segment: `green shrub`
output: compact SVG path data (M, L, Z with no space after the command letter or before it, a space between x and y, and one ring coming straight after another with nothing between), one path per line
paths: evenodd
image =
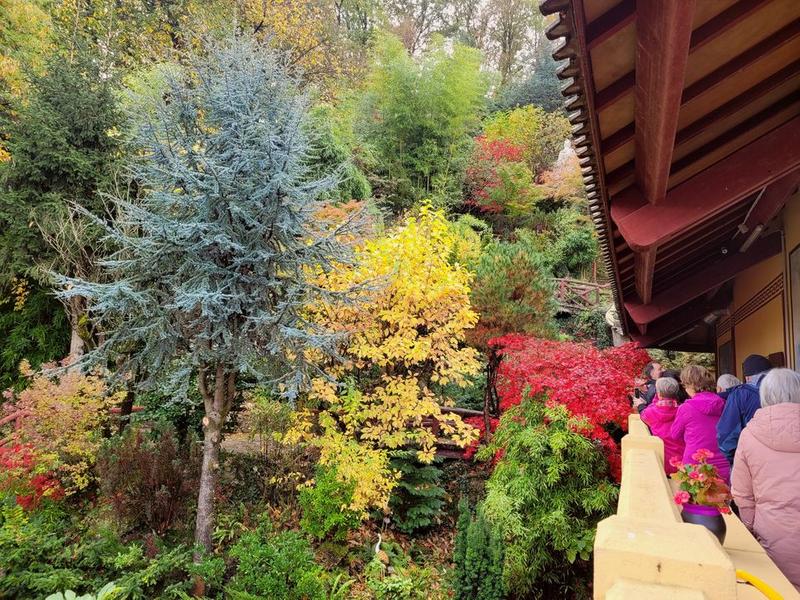
M299 496L299 502L302 509L301 528L306 532L319 540L328 539L335 541L340 541L344 539L349 531L356 528L360 522L358 513L347 508L352 501L354 484L345 484L339 481L335 469L319 466L316 471L315 482L313 486L303 488Z
M140 600L173 596L189 590L192 558L190 549L184 546L164 548L152 537L147 544L147 550L139 543L123 544L113 532L105 529L95 529L71 517L61 508L53 506L28 514L18 506L7 501L0 507L0 598L41 598L61 590L77 590L80 595L98 589L111 580L118 589L114 600Z
M467 502L463 499L459 506L459 514L454 553L454 584L456 600L502 600L505 596L505 588L503 578L504 550L503 541L485 519L480 509L474 519Z
M228 554L236 560L236 572L226 589L227 597L236 600L254 600L267 597L271 600L325 600L326 594L322 569L316 564L309 542L296 532L275 532L267 519L256 530L243 534Z
M112 600L118 597L120 589L112 582L102 587L96 594L87 594L79 596L71 590L67 590L63 592L58 592L47 597L46 600Z
M443 600L450 597L447 589L441 587L442 576L434 567L421 567L411 564L395 567L390 575L388 569L376 558L366 566L367 584L376 600Z
M445 490L439 485L442 473L440 469L433 464L428 465L420 463L416 458L416 452L400 452L391 461L391 468L400 472L401 477L390 498L390 507L394 516L393 520L396 528L405 533L410 533L436 524L444 506Z
M536 598L563 597L564 590L571 590L570 595L581 598L589 583L581 578L590 574L589 560L597 522L613 511L618 489L608 477L608 460L602 448L580 433L592 428L586 421L571 417L564 406L547 407L541 398L527 399L504 414L489 446L479 451L479 457L486 458L504 452L487 484L487 494L482 508L486 519L499 531L506 543L504 574L507 589L513 590L515 597Z

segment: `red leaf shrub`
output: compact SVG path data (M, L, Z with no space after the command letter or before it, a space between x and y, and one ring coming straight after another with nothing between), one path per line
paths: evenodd
M37 508L45 498L55 501L64 498L64 490L51 471L45 471L32 446L25 444L15 444L8 446L0 446L0 493L13 494L18 505L29 511Z
M607 449L612 472L619 474L619 448L603 426L613 424L627 430L627 418L631 411L628 395L634 380L650 359L646 351L633 344L598 351L591 343L553 341L516 334L510 334L490 340L489 344L504 357L498 370L497 385L501 412L520 403L525 393L531 396L546 395L549 402L566 406L572 415L585 417L591 426L588 436L600 443Z
M488 140L483 136L478 136L475 140L475 146L469 166L466 171L466 180L469 193L466 203L475 207L487 214L503 212L506 208L496 192L506 184L498 171L501 166L516 163L527 170L524 164L524 148L503 139Z

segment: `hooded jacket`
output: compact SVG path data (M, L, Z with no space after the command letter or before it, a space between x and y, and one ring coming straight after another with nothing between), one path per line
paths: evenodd
M800 592L800 404L783 403L760 409L742 432L736 453L732 481L732 492L743 522L755 535L770 557Z
M753 382L742 384L734 387L729 390L725 399L725 407L717 426L717 439L719 447L730 463L733 463L734 457L740 434L755 413L760 407L760 394L759 390L760 382L764 374L756 377Z
M713 392L704 391L698 393L678 407L677 414L670 430L670 437L674 440L684 443L683 463L696 463L692 455L700 449L706 449L714 454L707 462L716 466L722 479L728 482L730 478L730 465L725 456L721 454L717 442L717 436L716 425L722 413L725 401Z
M658 397L655 402L646 408L641 414L641 419L649 427L652 434L662 439L664 446L664 464L666 475L676 472L676 468L670 464L670 459L675 456L682 458L684 453L684 445L682 441L675 440L670 437L670 431L678 410L678 406L663 406L659 404Z

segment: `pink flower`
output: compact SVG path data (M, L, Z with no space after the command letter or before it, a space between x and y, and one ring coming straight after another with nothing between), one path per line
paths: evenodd
M706 461L714 456L714 453L708 450L703 448L698 450L692 454L692 459L699 463L705 463Z
M675 504L680 505L686 504L691 498L690 494L686 491L681 490L677 492L674 496L674 500Z
M695 471L691 471L689 474L689 478L695 480L699 480L701 479L701 475L699 472Z
M682 464L681 457L677 456L674 456L670 458L669 463L672 467L679 468L683 465Z

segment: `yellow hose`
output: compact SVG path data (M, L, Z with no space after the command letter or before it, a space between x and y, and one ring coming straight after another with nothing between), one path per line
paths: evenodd
M755 576L743 570L736 570L736 577L747 582L752 585L762 593L769 600L784 600L783 596L777 591L762 580Z

